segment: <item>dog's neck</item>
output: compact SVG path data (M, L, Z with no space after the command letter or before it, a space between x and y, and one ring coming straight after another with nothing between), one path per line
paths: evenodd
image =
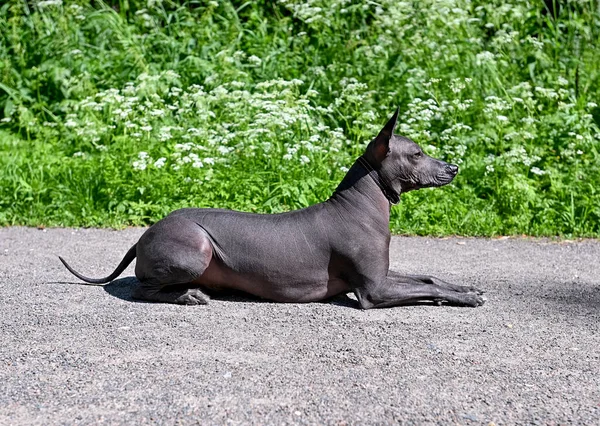
M400 193L393 189L392 185L381 176L364 156L360 156L355 162L336 189L332 197L343 193L349 189L353 188L362 189L366 192L374 192L368 188L369 184L363 180L370 180L376 185L378 190L387 200L390 205L399 203L400 198Z
M357 159L356 163L362 165L375 182L380 188L385 196L391 204L397 204L400 200L400 193L394 190L390 182L385 179L370 163L367 158L363 155Z
M350 169L327 202L342 208L344 212L365 220L369 217L380 223L389 231L389 218L391 206L391 202L384 192L378 173L374 169L369 170L360 160L357 160Z

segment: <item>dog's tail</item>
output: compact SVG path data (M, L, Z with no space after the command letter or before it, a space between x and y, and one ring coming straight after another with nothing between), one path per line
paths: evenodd
M88 283L98 285L105 284L112 281L119 276L136 257L136 248L137 244L134 244L129 250L115 270L109 276L102 278L97 279L93 278L89 278L82 275L69 266L63 258L59 256L60 260L67 269L74 275L78 278Z

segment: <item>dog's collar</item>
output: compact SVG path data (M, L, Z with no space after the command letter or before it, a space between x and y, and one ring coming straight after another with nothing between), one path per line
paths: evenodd
M363 156L358 157L358 161L367 171L370 176L373 171L378 177L372 176L374 180L390 203L394 205L400 201L400 194L395 192L388 181L381 176L370 164Z

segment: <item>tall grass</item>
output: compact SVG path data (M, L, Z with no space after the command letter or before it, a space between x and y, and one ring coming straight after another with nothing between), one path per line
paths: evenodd
M513 234L600 236L600 107L600 6L598 1L438 1L400 2L393 0L223 1L33 1L9 0L0 9L0 224L103 226L152 223L174 208L185 206L223 207L260 212L277 212L304 207L327 198L350 165L397 105L402 109L398 132L412 138L432 155L459 164L461 172L450 187L405 194L392 215L392 230L399 233L485 235Z

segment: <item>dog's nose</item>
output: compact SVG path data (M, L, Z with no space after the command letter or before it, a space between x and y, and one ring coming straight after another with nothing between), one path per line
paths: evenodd
M445 167L446 171L454 175L456 175L458 172L458 166L453 164L447 164Z

